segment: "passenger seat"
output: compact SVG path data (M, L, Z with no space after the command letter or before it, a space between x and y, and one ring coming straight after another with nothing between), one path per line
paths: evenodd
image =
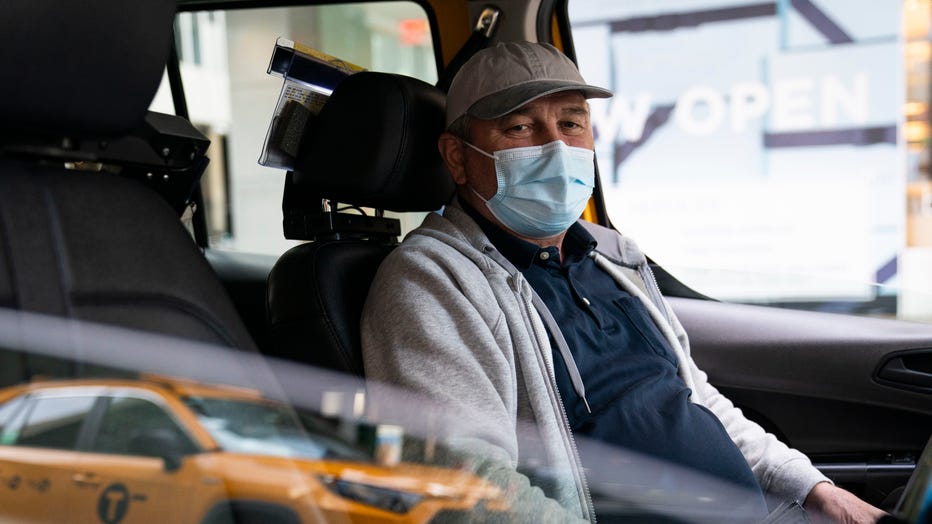
M296 169L288 174L283 202L285 237L313 241L293 248L281 256L268 278L268 312L273 345L271 354L359 376L363 375L359 328L360 314L378 265L398 242L399 222L382 216L382 210L402 212L438 210L451 199L455 186L438 153L437 140L444 127L444 94L434 86L413 78L379 72L361 72L344 79L336 88L316 119L308 125L296 162ZM343 207L372 208L367 216L343 212Z

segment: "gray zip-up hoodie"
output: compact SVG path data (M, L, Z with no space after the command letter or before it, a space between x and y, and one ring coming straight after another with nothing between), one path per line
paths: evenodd
M474 469L514 494L514 507L533 512L536 520L563 521L571 517L594 520L592 505L574 441L554 379L551 346L541 315L532 303L533 290L518 270L498 253L476 223L454 204L440 214L430 214L380 266L362 316L362 342L366 379L401 386L432 397L458 415L444 433L446 445L473 458ZM789 448L751 421L713 387L690 357L687 335L657 288L645 258L632 241L607 228L581 222L598 242L594 261L627 291L641 299L679 357L679 373L692 392L691 400L714 412L747 460L766 496L780 500L803 500L816 483L827 480L802 453ZM549 474L545 481L531 480L515 471L519 462L542 466ZM534 485L546 486L546 492Z

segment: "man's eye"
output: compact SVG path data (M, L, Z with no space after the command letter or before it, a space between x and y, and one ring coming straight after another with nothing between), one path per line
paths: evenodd
M587 127L584 123L573 121L565 121L561 123L562 129L567 132L574 133L583 131Z
M525 124L517 124L508 128L509 133L510 132L524 132L528 130L529 129L529 125Z

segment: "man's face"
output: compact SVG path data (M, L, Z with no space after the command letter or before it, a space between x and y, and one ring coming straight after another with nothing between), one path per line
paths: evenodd
M561 139L566 145L594 150L594 142L588 104L584 96L575 90L546 96L531 102L504 117L492 120L470 119L470 143L489 154L505 149L542 145ZM486 209L483 202L473 194L473 189L487 201L498 191L494 160L467 146L450 135L441 138L441 151L447 143L447 154L444 155L454 179L459 186L459 195L478 211L494 222L498 222Z

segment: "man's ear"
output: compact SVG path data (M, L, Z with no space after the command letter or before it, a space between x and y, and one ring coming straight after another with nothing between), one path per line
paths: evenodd
M448 168L456 185L464 185L466 181L463 146L459 138L448 132L443 132L438 139L438 146L440 154Z

